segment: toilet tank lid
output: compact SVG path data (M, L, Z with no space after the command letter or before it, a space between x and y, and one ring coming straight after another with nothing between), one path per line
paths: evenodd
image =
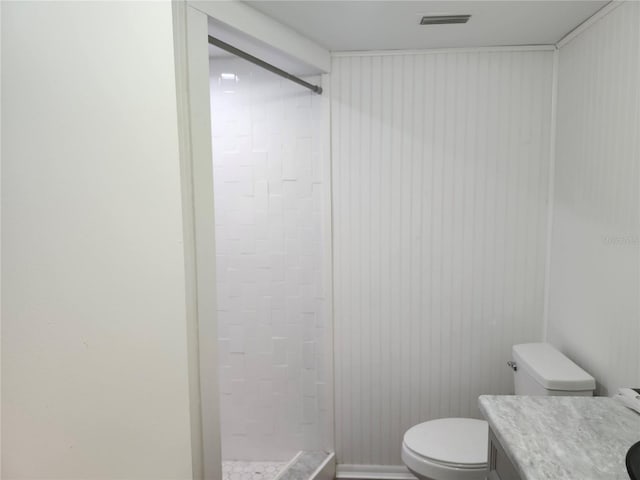
M550 390L575 391L593 391L595 387L595 379L572 361L548 343L527 343L513 346L513 359L518 367L530 374L543 388Z

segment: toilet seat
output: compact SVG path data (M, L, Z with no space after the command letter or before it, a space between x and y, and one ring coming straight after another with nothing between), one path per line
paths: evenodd
M479 480L484 479L488 469L487 461L488 449L488 425L486 421L467 418L446 418L425 422L414 426L405 433L402 448L402 458L407 467L416 474L426 478L438 480Z

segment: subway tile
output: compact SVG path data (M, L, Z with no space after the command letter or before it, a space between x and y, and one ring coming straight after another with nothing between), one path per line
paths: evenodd
M315 348L316 344L314 340L313 340L303 342L303 365L305 369L315 369L315 355L316 351ZM315 379L315 371L313 375Z
M229 327L229 353L245 353L245 329L243 326L233 325Z
M222 60L212 63L212 73L226 67L240 76L235 95L223 94L212 81L212 119L217 255L217 297L219 337L220 379L223 443L223 454L263 455L268 451L297 450L306 446L320 448L321 429L316 405L319 340L309 335L320 333L308 325L323 322L313 297L323 296L321 270L326 265L322 260L322 189L318 184L322 179L322 140L316 138L321 132L317 118L322 107L310 93L301 95L299 88L240 61Z

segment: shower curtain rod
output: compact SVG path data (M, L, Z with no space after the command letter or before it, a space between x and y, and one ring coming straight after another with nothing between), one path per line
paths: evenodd
M218 47L228 52L238 56L267 70L278 75L296 83L318 94L322 94L323 90L321 86L314 85L299 78L281 69L258 58L210 35L208 37L208 43Z

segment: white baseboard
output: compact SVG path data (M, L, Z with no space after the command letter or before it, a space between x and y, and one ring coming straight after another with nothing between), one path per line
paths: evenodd
M400 465L396 466L380 465L365 465L343 464L338 464L336 470L336 479L371 480L416 480L416 477L404 466Z

